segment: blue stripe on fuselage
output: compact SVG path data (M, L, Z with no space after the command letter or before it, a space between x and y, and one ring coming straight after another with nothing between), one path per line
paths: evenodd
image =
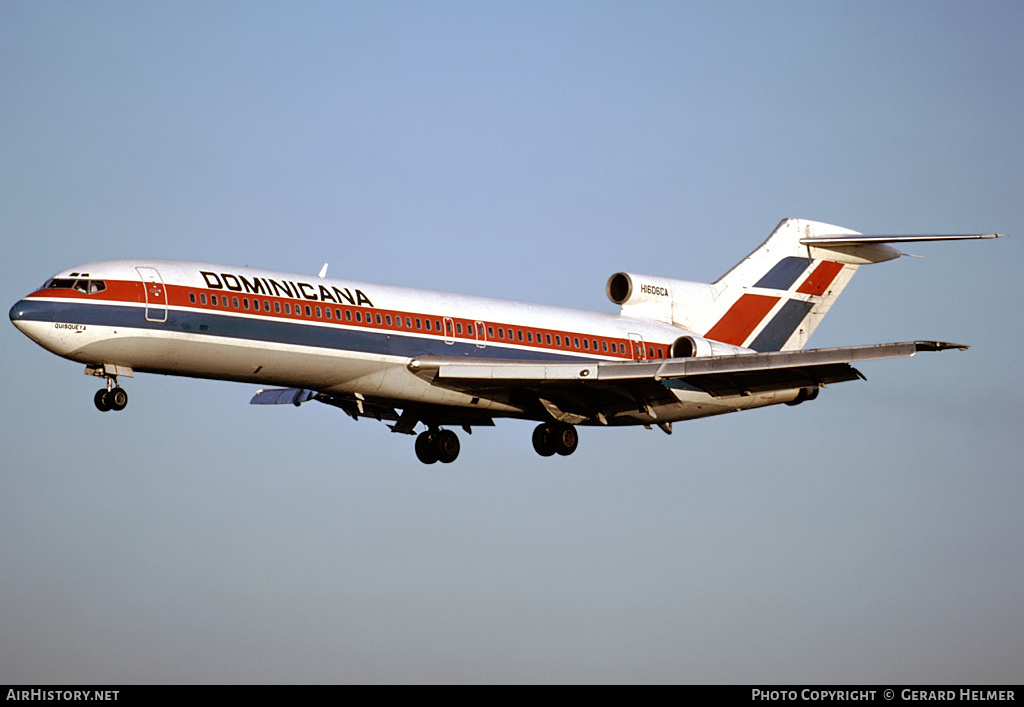
M483 349L472 342L457 341L448 345L440 338L407 335L402 331L368 331L317 322L241 317L228 310L223 312L209 312L169 309L166 323L145 320L144 308L110 304L42 301L27 299L17 303L10 311L11 321L20 320L119 327L284 344L308 346L343 351L400 356L411 358L423 355L457 356L523 360L595 360L581 355L507 347L490 340Z

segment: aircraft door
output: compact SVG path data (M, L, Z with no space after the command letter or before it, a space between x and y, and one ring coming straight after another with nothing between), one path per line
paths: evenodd
M637 333L629 333L628 336L630 340L631 352L631 357L633 360L642 361L647 360L646 348L642 336Z
M476 341L476 346L479 348L485 348L487 340L486 337L486 331L484 322L478 320L474 322Z
M455 338L455 328L453 318L449 317L443 317L444 327L444 340L446 344L450 345L454 344Z
M166 288L160 274L155 268L142 266L135 267L143 283L146 301L145 317L146 321L161 322L166 322L168 317L168 308Z

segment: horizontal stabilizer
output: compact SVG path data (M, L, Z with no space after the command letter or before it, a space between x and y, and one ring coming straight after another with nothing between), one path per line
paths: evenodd
M974 234L960 235L954 234L940 235L875 235L849 234L829 235L807 236L800 239L800 243L805 245L826 246L846 245L844 246L877 244L934 241L986 239L1004 237L1006 234Z
M250 404L292 404L296 406L311 399L317 395L315 391L303 389L288 388L286 389L262 389L258 391L254 397L250 400Z

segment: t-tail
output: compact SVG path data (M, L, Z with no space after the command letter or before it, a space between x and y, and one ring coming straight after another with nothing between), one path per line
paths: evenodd
M865 235L837 226L800 219L784 219L759 247L714 283L697 283L618 272L608 280L607 291L610 300L622 306L622 315L652 318L671 323L721 345L722 353L744 349L761 352L797 350L802 348L860 266L894 259L903 254L890 243L995 238L1002 234L942 235ZM684 356L693 352L679 351Z

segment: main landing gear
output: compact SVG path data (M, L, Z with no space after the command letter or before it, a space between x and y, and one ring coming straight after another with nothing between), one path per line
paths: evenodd
M417 458L424 464L451 463L458 457L460 450L460 443L457 435L451 430L432 428L419 434L416 439L415 450ZM533 445L538 454L547 457L557 454L563 456L571 455L577 448L579 440L577 429L573 425L553 421L540 424L534 431L532 437Z
M127 391L116 385L116 380L108 377L106 389L101 389L97 391L94 397L94 402L97 409L104 412L112 410L117 411L123 410L126 406L128 401Z
M545 457L557 454L564 456L571 455L577 448L579 439L577 429L572 425L560 422L547 422L540 425L533 431L532 440L535 451L540 455Z
M415 444L415 451L418 459L425 464L432 464L439 461L443 463L451 463L458 457L460 450L460 443L457 435L450 430L430 429L418 435Z

